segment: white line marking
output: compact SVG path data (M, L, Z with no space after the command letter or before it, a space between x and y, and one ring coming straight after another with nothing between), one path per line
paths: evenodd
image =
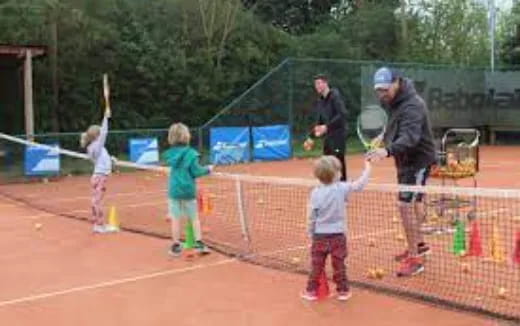
M156 278L164 276L173 275L195 270L200 270L206 268L213 267L230 263L237 261L237 260L233 258L231 259L225 259L214 263L200 264L188 267L169 270L133 277L114 280L90 285L75 287L69 289L58 291L38 294L0 302L0 307L4 307L22 303L32 302L48 298L79 292L115 286L118 285L135 282L148 279Z

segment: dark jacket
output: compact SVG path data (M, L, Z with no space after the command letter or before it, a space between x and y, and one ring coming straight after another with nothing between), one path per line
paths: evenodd
M320 96L314 107L317 113L317 124L321 125L324 124L327 126L327 132L324 136L325 143L333 147L344 148L345 144L347 131L346 128L346 110L345 105L340 93L336 88L332 88L325 98Z
M424 101L417 93L411 81L407 79L403 79L399 90L396 96L390 105L385 107L389 113L389 120L384 137L385 145L390 155L394 157L398 172L415 171L429 166L436 162L436 153L433 136L432 128L427 107Z
M209 168L199 165L199 155L197 151L188 146L174 146L162 153L162 158L171 168L168 186L169 198L176 199L196 199L196 184L195 179L210 174Z

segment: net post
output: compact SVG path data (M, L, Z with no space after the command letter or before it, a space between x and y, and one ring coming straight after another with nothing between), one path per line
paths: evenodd
M244 238L248 245L248 247L250 243L250 239L245 214L245 210L243 197L243 193L242 184L239 178L235 176L235 185L237 197L237 203L239 215L240 224L243 238Z

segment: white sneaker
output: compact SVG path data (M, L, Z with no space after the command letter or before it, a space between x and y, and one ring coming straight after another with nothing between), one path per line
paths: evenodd
M352 292L349 290L350 291L342 292L338 292L337 297L338 300L341 301L345 301L349 300L352 296Z
M316 301L318 298L316 294L309 292L305 290L300 295L300 297L308 301Z
M121 230L117 227L109 224L106 224L105 226L104 224L105 230L108 234L109 233L115 232L119 232Z
M104 225L101 225L95 224L92 229L93 233L106 233L106 230Z
M104 225L94 225L93 228L93 232L96 233L101 233L99 234L118 232L119 230L120 229L116 227L111 225L106 224Z

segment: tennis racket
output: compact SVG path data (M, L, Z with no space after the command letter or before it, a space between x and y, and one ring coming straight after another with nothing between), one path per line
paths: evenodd
M107 74L103 74L103 92L105 104L105 114L110 117L111 116L110 99L110 90L109 86L108 75Z
M375 105L371 105L362 110L357 119L357 133L360 140L368 152L369 151L383 147L383 138L388 120L386 112L379 106Z

